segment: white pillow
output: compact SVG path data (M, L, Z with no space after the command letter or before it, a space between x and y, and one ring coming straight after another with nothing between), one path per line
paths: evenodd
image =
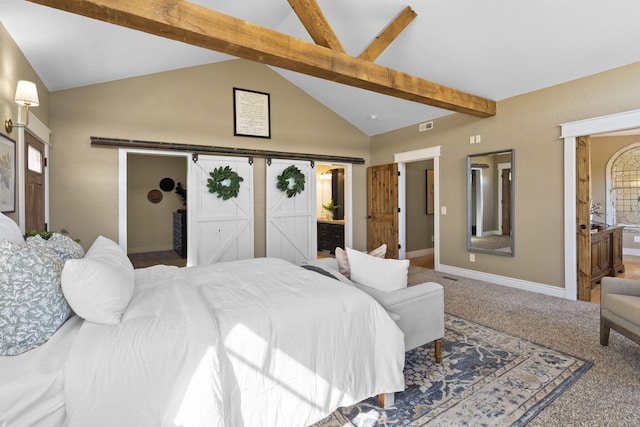
M340 273L344 275L346 278L350 278L350 269L348 257L346 251L339 247L335 247L335 258L338 265L338 269ZM367 254L380 258L385 258L387 249L387 244L383 244L380 246L372 250Z
M62 288L66 299L71 307L80 317L93 322L103 324L117 324L130 301L133 294L135 275L133 266L124 252L115 242L102 236L99 236L82 259L71 259L66 261L62 273Z
M23 244L25 241L20 229L16 223L10 218L1 213L0 214L0 240L7 240L13 243L19 244Z
M407 287L407 283L409 260L402 260L378 258L346 247L347 255L351 271L351 280L372 287L381 291L388 292L393 291Z

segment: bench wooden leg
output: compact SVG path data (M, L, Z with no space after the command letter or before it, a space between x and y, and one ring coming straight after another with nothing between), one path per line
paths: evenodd
M394 405L395 401L395 393L382 393L378 395L379 403L380 407L384 409L388 409Z
M438 339L434 341L434 345L435 361L437 363L441 363L442 357L442 353L441 347L442 343L442 339Z
M606 325L603 319L601 319L600 324L600 344L603 346L608 346L609 337L610 331L610 326Z

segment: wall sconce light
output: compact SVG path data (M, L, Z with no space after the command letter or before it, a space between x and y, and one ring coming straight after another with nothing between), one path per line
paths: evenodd
M29 107L35 107L39 106L39 102L37 90L35 83L29 81L22 80L18 81L15 97L15 103L20 106L24 106L26 117L24 123L18 123L14 124L10 118L5 120L5 129L7 133L11 133L14 127L26 127L29 122Z

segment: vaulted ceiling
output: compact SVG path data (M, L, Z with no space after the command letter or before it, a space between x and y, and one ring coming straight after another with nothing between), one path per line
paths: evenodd
M509 0L482 2L475 0L316 0L346 55L357 58L392 20L409 6L417 15L373 61L377 65L482 98L495 101L639 61L640 51L634 44L640 37L640 3L635 0L574 0L529 2ZM231 59L232 56L21 0L2 0L0 19L50 91ZM447 110L279 68L273 68L283 76L367 134L374 135L449 114ZM318 42L305 28L287 0L195 0L198 5L310 43Z

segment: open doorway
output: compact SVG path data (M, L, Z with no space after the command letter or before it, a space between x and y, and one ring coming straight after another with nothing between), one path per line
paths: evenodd
M581 233L589 233L589 204L583 200L581 205L583 208L579 213L576 205L578 200L577 184L578 180L584 185L590 185L588 169L578 167L582 163L577 155L578 140L583 136L628 130L640 127L640 109L626 112L561 124L561 137L564 142L564 192L565 196L564 217L565 233L564 237L565 257L565 298L572 300L581 299L590 301L590 275L579 275L575 265L581 265L580 267L583 271L589 268L590 260L590 244L579 244Z
M431 161L428 174L432 179L427 185L427 195L428 201L424 209L432 207L429 211L434 213L429 215L429 222L432 217L433 223L432 231L433 241L432 249L429 248L433 255L433 269L437 271L440 269L440 264L439 243L440 239L439 226L440 221L439 217L440 207L439 182L440 146L426 148L394 154L394 162L398 164L398 170L400 174L398 182L398 201L400 212L398 219L399 260L407 258L407 239L408 231L413 232L408 224L406 216L403 212L407 212L407 167L413 163L425 161ZM427 181L427 177L419 178L418 179ZM426 177L428 172L420 172L420 174L425 173Z
M407 230L411 230L406 234L406 258L410 260L412 265L434 269L434 242L435 238L434 229L434 218L433 199L429 197L430 192L429 188L433 185L433 176L429 171L433 172L433 159L406 163L406 209L405 214Z
M127 253L135 268L140 268L158 264L185 266L187 254L186 229L186 191L187 163L184 156L155 155L144 153L127 153L127 208L126 212L127 232Z
M335 247L345 248L349 224L346 220L348 211L347 207L346 188L347 171L345 165L327 164L316 164L316 207L317 229L317 253L318 258L335 256Z

